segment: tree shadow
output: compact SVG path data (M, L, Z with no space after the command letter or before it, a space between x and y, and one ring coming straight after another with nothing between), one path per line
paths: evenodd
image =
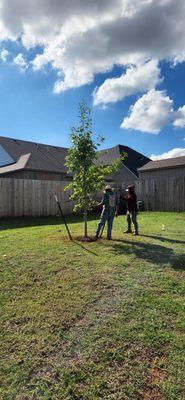
M177 255L174 252L171 248L156 244L151 243L147 243L139 241L119 240L115 240L110 244L114 252L119 255L123 254L129 255L133 254L139 259L159 265L164 266L170 264L173 268L177 270L181 270L185 269L185 254L181 254Z
M171 262L171 266L176 270L181 271L185 270L185 254L177 254L179 255L175 255L172 259Z
M182 240L172 239L165 237L157 235L152 235L140 234L141 237L151 238L154 239L159 240L163 242L175 243L179 244L177 243L181 244L185 244L185 241Z

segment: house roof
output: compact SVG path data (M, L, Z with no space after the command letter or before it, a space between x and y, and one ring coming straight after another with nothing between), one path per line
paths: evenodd
M142 172L156 170L172 168L175 168L185 166L185 156L180 156L182 157L178 157L165 159L153 161L148 162L148 163L137 170L140 172Z
M150 161L150 159L142 154L131 148L126 146L121 145L117 145L113 147L106 150L100 151L99 154L98 161L99 161L106 165L110 165L112 161L116 160L118 157L124 153L126 153L126 156L123 162L124 165L136 176L138 176L138 171L137 173L138 168L142 167L142 166Z
M26 141L10 138L0 136L0 145L7 153L13 159L14 163L0 166L0 174L3 174L23 169L28 170L51 172L60 173L66 173L67 171L65 164L65 160L68 150L67 148L60 147ZM126 167L135 175L137 176L137 169L147 163L150 159L138 152L126 146L116 145L114 147L98 152L98 161L102 162L105 165L109 165L123 153L127 153L127 156L123 162Z
M9 138L0 136L0 144L13 159L16 163L9 165L0 167L0 174L5 173L11 172L18 169L16 164L18 163L20 167L19 169L50 172L63 173L67 172L65 165L65 158L67 154L67 148L60 147L26 141ZM30 155L24 165L22 163L22 169L21 167L20 158L25 154L30 154Z
M20 157L17 162L14 163L9 165L4 166L0 168L0 173L3 174L14 171L16 171L24 169L26 165L27 164L30 157L30 154L31 153L20 156Z

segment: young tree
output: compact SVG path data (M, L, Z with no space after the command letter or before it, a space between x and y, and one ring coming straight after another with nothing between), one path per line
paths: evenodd
M97 150L103 140L103 138L99 136L97 140L93 140L91 111L84 100L79 105L79 126L72 128L70 133L71 145L66 158L66 165L69 173L73 173L73 181L68 184L65 190L72 189L71 199L77 201L73 211L84 211L84 236L88 237L87 224L87 215L88 213L96 203L93 198L93 193L103 188L105 181L105 177L115 172L120 168L123 158L116 159L111 166L105 166L102 164L98 163L98 159Z

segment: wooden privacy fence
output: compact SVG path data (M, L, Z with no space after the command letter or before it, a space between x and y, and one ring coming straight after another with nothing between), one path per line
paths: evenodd
M71 193L70 191L65 192L64 189L68 182L60 181L36 180L32 180L8 178L0 178L0 217L46 216L52 215L56 215L58 211L54 196L55 193L61 203L64 214L69 214L73 212L74 202L68 201ZM173 177L165 179L137 179L134 183L138 199L144 202L144 209L151 211L185 211L185 177L182 176L177 178ZM127 186L124 182L123 187Z
M69 191L65 192L64 189L68 182L60 181L34 180L4 178L0 178L0 217L43 216L56 215L58 211L56 202L54 198L54 194L57 195L62 207L64 214L68 214L72 213L74 202L69 201L70 193Z
M151 211L185 211L185 176L181 176L179 177L171 177L164 179L145 179L139 178L135 183L136 192L138 197L138 200L142 200L144 203L144 209Z

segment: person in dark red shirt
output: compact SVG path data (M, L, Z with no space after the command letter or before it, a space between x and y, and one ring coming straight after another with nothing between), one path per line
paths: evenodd
M138 235L138 231L137 214L137 197L134 190L134 186L128 186L128 187L126 190L127 193L126 196L120 196L125 200L127 207L127 230L123 233L132 233L131 227L131 223L133 223L134 227L134 231L133 233L134 235Z

